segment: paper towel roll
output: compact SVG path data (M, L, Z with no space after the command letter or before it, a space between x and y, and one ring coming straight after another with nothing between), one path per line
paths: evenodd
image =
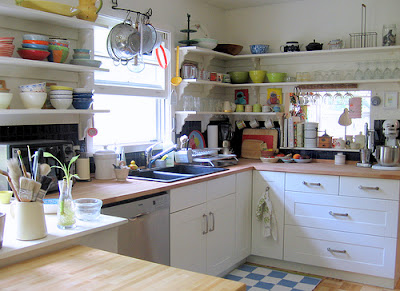
M218 125L208 125L207 129L208 147L209 148L218 148Z
M76 171L79 177L79 180L90 180L90 165L89 158L78 158L76 162Z

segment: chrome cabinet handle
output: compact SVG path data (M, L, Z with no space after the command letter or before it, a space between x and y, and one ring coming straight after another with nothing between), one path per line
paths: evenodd
M381 188L377 187L371 187L359 185L358 188L362 190L375 190L377 191Z
M327 251L332 252L339 253L343 253L343 254L348 252L345 250L340 250L332 249L328 247L327 250Z
M321 186L321 183L311 183L304 181L301 183L305 185L308 186L306 185L313 186Z
M212 216L212 226L209 230L210 232L215 230L215 220L214 213L210 212L209 215Z
M206 228L205 232L203 229L203 235L208 233L208 216L205 214L203 214L203 218L205 218L206 224L205 230Z
M141 217L145 216L149 214L149 212L143 212L145 213L141 213L137 215L130 218L128 218L128 220L133 221Z
M337 213L330 211L329 210L329 214L332 216L346 216L346 217L350 215L347 213Z

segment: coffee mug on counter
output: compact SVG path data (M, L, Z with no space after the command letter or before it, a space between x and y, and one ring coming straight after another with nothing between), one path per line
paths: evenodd
M15 221L16 239L19 240L34 240L43 238L47 236L47 229L45 220L43 203L39 202L20 202L14 201L10 207L10 212L12 217Z

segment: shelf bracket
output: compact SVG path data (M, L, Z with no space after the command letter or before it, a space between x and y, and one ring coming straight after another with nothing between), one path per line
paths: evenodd
M208 84L206 85L204 85L204 89L203 92L206 97L208 97L211 91L215 86L216 85Z
M205 114L197 115L197 111L188 111L186 112L182 112L176 113L176 134L180 134L184 125L186 121L201 121L201 132L205 132L210 121L210 119L215 115L211 113L209 114Z

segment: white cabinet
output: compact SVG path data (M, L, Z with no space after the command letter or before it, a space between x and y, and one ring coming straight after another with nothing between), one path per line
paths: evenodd
M396 248L398 233L399 205L399 181L378 179L317 175L295 174L286 174L285 203L285 227L284 260L289 261L363 274L394 279L396 256Z
M235 237L236 235L235 243L235 261L238 262L244 259L250 255L251 249L251 235L252 203L251 205L252 197L252 171L245 171L247 172L240 173L236 175L236 213L235 220L236 228Z
M170 231L171 253L171 266L212 275L218 275L224 272L235 263L236 203L236 175L232 175L205 182L171 190L170 194L171 200Z
M279 172L257 171L253 171L253 181L252 216L252 245L251 254L276 259L283 259L284 226L284 197L285 173ZM269 186L269 192L277 222L278 234L276 242L272 237L265 238L263 235L263 223L255 217L255 213L259 199L266 190Z

